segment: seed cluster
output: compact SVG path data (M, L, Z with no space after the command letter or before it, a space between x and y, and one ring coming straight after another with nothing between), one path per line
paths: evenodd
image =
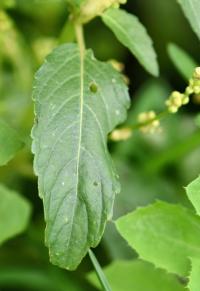
M197 67L194 72L192 77L189 81L189 85L186 88L184 93L180 93L179 91L173 91L166 102L166 105L170 113L176 113L179 109L181 107L189 103L190 99L189 100L190 95L195 94L197 97L200 93L200 67Z
M130 128L124 128L120 129L117 129L112 132L110 136L110 139L114 141L119 141L126 140L131 137L132 133L132 129Z
M188 104L190 100L190 95L194 95L196 103L198 100L200 103L200 67L197 67L194 72L192 77L189 81L188 87L187 85L184 93L177 91L173 91L168 98L165 103L167 107L168 113L175 113L184 105ZM160 124L159 117L153 110L145 112L141 112L138 116L138 124L137 128L139 128L142 133L151 133L160 132L161 130ZM110 138L114 141L126 140L132 136L133 127L125 127L127 128L117 129L111 133ZM116 66L116 62L114 65ZM119 64L118 67L119 71Z
M140 130L144 133L153 133L159 130L160 130L160 122L157 118L157 116L155 112L153 111L149 111L147 112L143 112L138 115L138 120L139 124L141 124Z

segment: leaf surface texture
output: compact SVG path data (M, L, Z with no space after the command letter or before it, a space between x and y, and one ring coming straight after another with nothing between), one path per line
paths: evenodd
M82 58L78 46L74 44L59 46L48 58L37 74L34 92L36 122L32 132L33 140L33 150L35 154L34 169L39 178L39 193L44 202L45 218L47 223L46 232L46 243L49 248L50 258L53 263L61 267L69 269L75 269L90 247L94 247L99 243L107 220L111 218L114 199L115 194L120 190L118 179L107 148L107 135L115 126L125 120L127 108L129 107L129 98L126 86L120 74L113 69L110 65L97 61L90 50L86 51Z

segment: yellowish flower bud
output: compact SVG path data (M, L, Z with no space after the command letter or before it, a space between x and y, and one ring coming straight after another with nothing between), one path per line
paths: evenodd
M189 95L193 94L193 90L191 86L187 86L185 92L185 94Z
M165 103L168 108L168 111L171 113L176 113L181 106L187 104L189 102L189 98L187 94L183 94L177 91L173 91L171 95L170 95L168 100ZM189 89L188 90L189 92Z
M138 119L139 123L145 123L153 120L154 118L155 120L156 115L154 111L150 111L148 112L143 112L139 114Z
M108 61L112 66L112 67L118 71L119 72L123 72L124 68L125 67L123 63L119 62L116 60L114 59L112 59Z
M182 100L182 104L184 105L188 104L190 100L188 96L186 95L185 94Z
M110 139L114 141L121 141L126 140L132 136L132 129L130 128L123 128L121 129L117 129L113 131L110 135Z
M139 114L138 118L138 122L142 124L140 125L145 124L139 128L144 133L154 133L154 132L159 130L160 126L160 124L159 120L156 119L156 113L154 111L150 111L148 112L143 112Z
M194 86L194 92L195 94L199 94L200 92L200 86Z
M170 113L176 113L178 110L179 109L175 106L170 106L168 109Z
M194 78L200 80L200 67L197 67L194 72L193 77Z

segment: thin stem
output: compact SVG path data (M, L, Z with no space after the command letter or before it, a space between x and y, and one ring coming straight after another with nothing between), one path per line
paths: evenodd
M77 23L75 23L75 27L76 37L79 47L81 56L83 58L85 50L85 44L84 37L83 26L81 24Z
M109 284L101 267L97 259L91 249L90 251L89 249L88 253L92 263L95 269L95 271L99 280L100 283L104 291L112 291L112 290Z

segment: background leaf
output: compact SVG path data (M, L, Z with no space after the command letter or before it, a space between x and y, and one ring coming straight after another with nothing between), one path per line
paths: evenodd
M35 155L35 171L39 178L39 189L40 195L44 202L45 216L47 222L46 235L46 242L50 250L50 258L53 263L65 268L75 269L90 247L95 247L100 241L106 222L112 215L114 196L119 190L119 182L109 154L106 143L107 135L115 126L126 118L126 111L129 105L129 98L126 86L121 76L109 65L96 61L91 51L86 52L83 61L76 44L59 46L49 57L37 74L34 93L37 122L33 130L33 151Z
M176 277L170 274L168 274L163 270L155 268L152 264L139 260L132 261L116 261L103 269L111 285L113 291L120 291L124 290L129 291L164 291L182 291L186 290L178 281ZM93 272L88 275L89 281L96 287L101 291L101 287L99 284L96 274Z
M200 258L200 227L199 229L200 218L187 209L179 205L171 205L165 202L156 202L155 204L142 208L137 209L136 211L118 219L116 223L117 228L120 233L137 252L142 259L152 262L158 267L164 268L170 272L176 273L184 276L188 273L190 266L189 257L193 257Z
M177 45L173 43L170 43L167 48L169 56L171 60L177 69L183 77L187 82L191 78L195 68L196 67L199 65L197 63L187 52Z
M20 233L24 231L27 226L29 220L30 214L30 206L28 202L17 193L8 189L4 186L0 184L0 244L1 244L7 240Z
M200 4L199 0L178 0L179 5L180 4L183 11L188 20L189 21L191 26L193 30L197 35L200 40L200 16L199 18L200 12Z
M186 188L186 192L189 199L193 205L198 215L200 215L200 175L199 177L190 183Z
M109 8L106 12L102 14L102 19L105 24L113 31L115 35L122 44L129 48L129 49L138 60L144 67L148 72L155 76L158 76L159 72L156 56L155 52L153 48L152 41L147 33L145 28L139 21L137 17L131 14L130 14L123 10L119 9Z
M24 144L17 132L12 128L5 122L2 120L0 120L0 162L0 166L7 164L23 146Z

